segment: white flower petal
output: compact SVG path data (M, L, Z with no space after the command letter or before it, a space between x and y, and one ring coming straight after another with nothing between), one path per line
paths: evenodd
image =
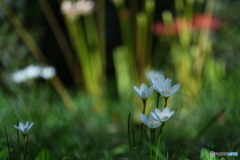
M141 113L140 114L140 118L143 123L148 122L148 117L145 115Z
M170 93L172 94L176 93L179 89L180 87L180 83L175 85L171 88Z
M142 91L146 89L147 89L147 87L145 83L143 83L140 87L140 91Z
M167 107L163 109L165 110L162 111L162 115L168 115L170 113L170 109Z
M134 85L134 90L136 94L140 97L141 97L141 93L139 89L135 86Z

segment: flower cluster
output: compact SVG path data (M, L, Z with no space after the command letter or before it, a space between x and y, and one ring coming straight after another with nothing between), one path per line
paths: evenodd
M143 123L150 128L155 128L159 127L162 123L163 122L167 121L174 113L174 111L170 111L170 110L167 106L162 112L158 109L157 108L153 111L151 111L149 117L141 113L140 114L140 118Z
M172 80L168 78L164 79L166 78L162 75L161 75L157 78L151 78L151 82L152 86L148 88L144 82L138 89L135 85L134 88L134 90L137 95L143 100L146 100L153 92L153 90L155 90L167 100L169 96L171 96L176 93L179 89L180 88L180 84L176 84L173 86L171 86L171 82ZM156 128L160 126L161 126L162 122L164 122L168 120L174 113L174 111L170 111L170 109L165 105L165 106L162 112L157 108L154 110L150 112L149 116L144 115L146 105L145 107L144 105L144 109L143 113L140 113L140 118L143 123L144 124L150 128Z
M167 97L168 97L176 93L180 87L180 84L177 84L172 87L171 86L171 82L172 80L168 78L166 80L163 75L160 75L157 79L153 78L151 78L152 87L147 88L146 84L143 83L140 87L140 89L139 89L135 86L134 85L134 90L137 95L141 98L143 99L147 99L153 92L153 89L160 93L162 96Z

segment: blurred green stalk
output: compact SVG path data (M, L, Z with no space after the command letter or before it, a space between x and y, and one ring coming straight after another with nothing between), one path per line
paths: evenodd
M67 63L69 70L76 85L79 85L80 81L79 76L79 68L71 50L71 48L68 43L67 40L67 39L62 30L50 6L48 1L46 0L38 0L38 1L47 20L54 34L65 59Z
M144 81L145 69L146 63L145 59L146 55L146 51L147 37L147 19L146 14L142 12L143 13L138 13L136 18L137 20L136 40L136 62L138 77L139 78L138 81L140 82Z
M125 47L119 46L114 50L113 55L114 64L116 75L117 86L119 95L121 98L125 98L131 95L132 93L133 92L129 92L129 88L132 88L131 82L132 82L130 75L131 75L130 70L129 72L127 57L128 53L128 49Z

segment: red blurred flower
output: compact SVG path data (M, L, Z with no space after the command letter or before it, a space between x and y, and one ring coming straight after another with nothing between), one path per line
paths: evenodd
M220 24L219 20L212 16L213 15L203 14L198 14L194 16L192 20L192 27L196 30L201 29L205 29L216 30L220 28Z
M154 24L152 28L153 33L158 36L164 35L165 36L175 36L181 33L182 33L183 30L186 29L190 31L194 31L198 30L203 29L215 30L220 28L220 23L217 19L210 15L204 14L198 14L194 16L193 19L189 20L183 19L178 18L174 20L172 24L167 25L159 22Z

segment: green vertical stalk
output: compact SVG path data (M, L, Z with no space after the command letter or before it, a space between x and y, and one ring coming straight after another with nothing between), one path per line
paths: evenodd
M142 150L142 146L143 132L143 128L144 126L142 122L141 126L141 130L140 141L140 153ZM145 114L146 107L147 99L142 99L143 105L143 114Z
M146 62L145 64L146 50L146 46L147 42L146 39L147 25L147 21L146 14L144 13L141 13L137 14L137 29L136 40L136 62L138 67L137 69L139 81L143 81L145 72Z
M133 151L131 139L131 113L129 113L128 120L128 136L129 146L130 152L130 156L133 160Z
M156 159L158 158L160 147L159 149L160 145L160 144L162 136L161 133L158 137L158 139L156 151Z
M28 141L28 134L25 134L24 137L25 144L24 151L24 160L26 160L27 155L27 151Z
M18 160L21 160L20 155L20 146L19 141L20 143L19 136L19 130L17 128L17 134L18 148ZM19 121L17 119L17 127L19 125Z
M158 157L160 144L161 140L163 136L162 133L163 135L163 129L165 125L165 122L162 122L162 126L161 124L158 136L158 141L157 146L156 150L157 149L156 153L156 157Z
M156 129L150 129L150 160L154 159L153 158L153 154L154 140L154 136L153 138L155 130Z
M169 97L165 97L164 100L165 100L164 107L165 109L167 106L167 101Z
M159 106L159 102L160 94L161 93L157 92L157 99L156 108L160 107Z
M5 134L7 142L8 149L9 155L10 160L11 160L11 155L10 146L8 138L8 133L7 135L6 127L4 125Z
M84 21L84 25L86 34L86 38L85 40L87 43L88 48L89 52L89 58L91 62L90 67L92 83L94 91L93 92L98 95L102 95L101 93L103 89L100 87L105 76L102 74L104 74L104 70L103 63L101 55L100 47L98 44L97 30L95 20L93 14L91 14L83 17Z
M118 89L118 93L121 98L125 98L131 95L132 93L133 92L129 92L129 88L132 87L131 82L132 80L129 73L127 61L125 57L128 51L126 47L120 46L113 51L114 69L115 67L116 77L117 85Z
M104 70L103 76L105 74L106 60L106 43L105 45L106 40L105 25L105 0L97 0L96 3L96 9L97 7L96 12L97 12L96 15L97 31L98 39L99 49L100 47L101 60Z
M148 55L151 53L152 45L152 33L151 28L153 24L154 20L155 3L155 1L153 0L146 0L144 5L145 7L145 11L147 19L146 34L146 52L145 50L146 54L145 57L146 61L146 65L149 66L151 65L151 56Z
M64 35L63 31L60 26L60 25L55 16L52 9L47 0L38 0L38 2L51 28L62 52L67 64L70 71L72 77L76 85L80 84L79 83L79 69L75 60L70 46L65 35Z

